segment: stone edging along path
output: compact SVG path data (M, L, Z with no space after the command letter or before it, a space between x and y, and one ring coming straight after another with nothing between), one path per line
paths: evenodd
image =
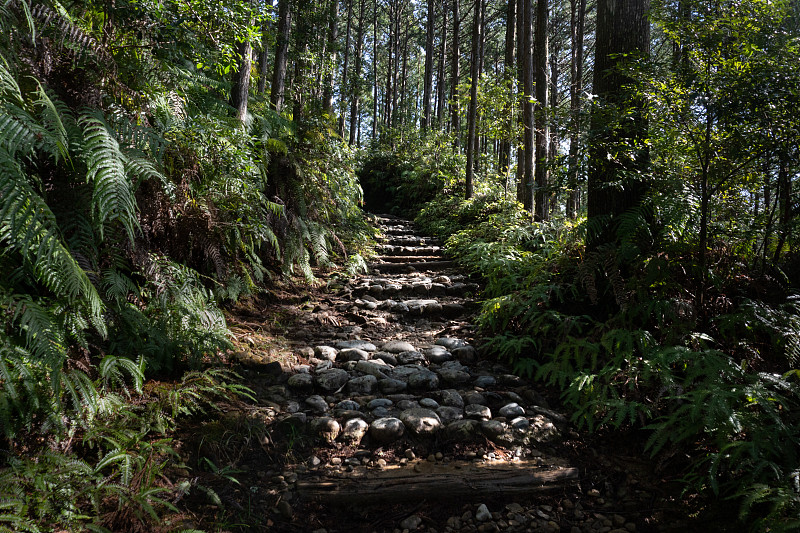
M377 219L387 241L378 248L382 254L371 267L371 273L349 281L330 302L347 320L330 336L320 327L311 330L313 341L298 350L303 362L284 369L275 385L269 386L259 402L274 409L273 431L285 438L302 439L311 445L295 464L287 464L281 476L270 531L399 531L505 531L636 532L636 524L617 513L588 512L579 499L566 496L579 493L580 471L552 452L569 428L566 417L552 410L531 384L510 373L504 365L481 359L471 341L470 313L478 287L441 256L437 241L417 234L409 221L385 216ZM358 510L369 507L371 519L357 523ZM422 503L454 512L442 514L420 509ZM601 493L593 489L588 495L602 505ZM333 517L350 512L338 521Z

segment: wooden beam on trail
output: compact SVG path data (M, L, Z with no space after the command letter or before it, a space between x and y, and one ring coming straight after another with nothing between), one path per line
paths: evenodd
M397 467L379 471L360 467L349 473L333 472L313 481L299 481L296 488L301 496L325 502L347 502L374 503L423 500L438 501L458 499L481 498L487 495L512 497L530 495L564 488L576 484L579 476L577 467L544 467L525 462L479 464L467 462L455 462L447 464L432 464L421 460L416 466Z

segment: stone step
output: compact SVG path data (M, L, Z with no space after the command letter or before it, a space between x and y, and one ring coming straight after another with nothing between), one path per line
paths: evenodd
M385 244L397 246L440 246L441 244L438 239L431 237L423 237L407 235L400 236L392 236L392 238L384 241Z
M424 236L421 232L409 227L397 226L391 226L389 227L382 228L383 233L389 235L399 235Z
M449 260L437 260L439 261L416 262L412 263L408 262L396 263L375 263L369 264L370 268L374 269L382 273L424 271L440 271L448 269L455 268L456 262Z
M398 246L386 244L378 245L377 249L384 255L435 255L441 253L441 247L437 246Z
M393 263L414 263L421 262L440 261L444 259L439 255L385 255L377 257L378 262Z
M361 297L365 295L369 295L377 299L407 296L426 296L433 297L446 296L454 298L464 298L467 294L476 295L479 290L479 285L475 283L455 283L451 284L431 283L413 283L411 284L373 284L367 286L363 285L355 287L352 292L354 296Z

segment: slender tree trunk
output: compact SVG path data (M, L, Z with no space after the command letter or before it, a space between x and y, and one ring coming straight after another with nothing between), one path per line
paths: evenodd
M576 218L579 205L578 177L580 166L580 149L582 124L581 117L583 81L584 33L584 25L586 6L586 0L570 0L571 12L570 18L571 40L570 100L570 142L568 160L568 194L566 206L566 215L572 219Z
M378 18L378 5L377 0L373 0L373 41L372 58L373 84L372 82L374 96L373 99L372 130L372 139L375 140L378 136L378 103L379 99L378 86L377 38Z
M558 136L559 129L558 112L558 80L560 76L559 60L560 52L560 40L555 40L552 44L549 59L550 76L549 83L549 100L550 114L548 156L548 162L552 162L556 160L558 156L558 148L560 140ZM548 210L549 216L554 215L558 207L559 195L559 189L556 187L551 187L551 191L548 195ZM555 33L551 31L551 35Z
M427 0L427 27L426 36L425 59L424 87L423 94L423 105L424 113L420 128L424 131L432 125L432 100L433 78L434 37L435 31L435 0Z
M618 241L617 228L619 216L640 204L647 190L647 184L643 176L647 169L649 155L644 141L647 133L647 124L641 111L643 104L632 92L624 89L631 80L617 69L621 61L627 61L633 56L647 56L649 52L649 22L647 16L650 0L598 0L597 12L596 52L592 93L597 95L600 105L593 108L591 120L591 138L589 143L588 214L590 229L587 244L591 249L602 243ZM624 114L624 120L616 120ZM613 117L608 113L613 108ZM623 152L621 146L627 147Z
M524 4L523 10L524 18L522 30L522 51L520 57L521 69L523 81L523 96L522 101L524 129L523 149L524 163L524 168L522 190L522 201L524 208L533 215L534 203L534 121L533 86L534 82L533 71L533 40L532 35L533 9L532 0L523 0Z
M447 50L447 38L448 12L449 6L446 0L442 3L441 24L442 29L440 40L437 81L437 97L436 114L438 127L441 129L443 124L444 111L446 103L445 67Z
M235 110L237 120L243 123L247 120L248 100L252 65L253 53L251 42L247 41L237 44L237 53L239 57L237 70L233 74L233 81L229 103Z
M518 108L518 112L517 117L520 135L517 139L516 159L517 163L516 170L516 198L518 202L524 203L525 193L525 153L524 149L525 129L524 101L525 97L524 92L524 79L523 64L525 55L524 48L525 4L525 0L517 0L517 22L516 26L517 44L516 50L517 64L517 89L516 96Z
M405 117L407 108L406 104L407 88L407 73L408 51L408 43L409 39L408 32L408 26L407 24L403 33L403 38L401 50L402 64L399 83L400 87L399 96L398 95L400 113L398 115L397 119L401 126L405 121Z
M453 134L454 151L460 152L460 112L458 100L459 97L458 86L460 79L460 45L459 41L460 23L460 0L453 0L452 4L453 22L453 45L451 67L451 131Z
M777 263L780 259L785 243L791 236L791 224L793 215L792 202L792 183L788 169L789 158L785 148L779 156L778 186L779 216L779 235L773 256L773 261Z
M362 48L364 33L363 29L364 17L365 0L359 0L358 29L355 48L355 70L352 85L351 105L350 116L349 144L352 146L356 141L356 129L359 121L361 88L362 52Z
M285 82L286 78L289 40L290 40L291 22L290 0L278 0L279 9L277 34L271 91L270 101L274 110L280 113L283 107Z
M473 27L471 61L471 69L470 102L468 112L467 160L466 167L466 199L472 198L474 191L473 192L474 171L476 156L477 96L478 81L480 74L480 59L482 18L484 10L483 4L483 0L476 0L474 8L474 20Z
M516 0L509 0L507 8L506 19L505 51L504 60L504 80L509 86L509 91L513 91L512 85L516 46L516 22L517 4ZM510 136L501 140L499 148L498 164L499 172L502 177L504 190L508 189L508 173L510 164L511 150L511 140L510 135L514 125L515 115L512 110L514 106L509 109L509 115L507 125L507 134Z
M534 121L535 139L535 168L534 173L535 191L534 195L535 207L534 218L538 220L547 220L549 216L547 197L548 185L548 150L549 146L548 107L548 78L547 74L548 62L548 31L549 11L548 0L537 0L537 10L535 22L535 47L534 56L535 90L536 101Z
M329 23L328 32L327 54L329 54L331 68L326 72L322 100L322 105L323 113L330 115L333 110L333 92L334 74L336 70L338 46L338 22L339 0L331 0L328 22Z
M394 12L394 33L395 35L393 56L394 60L394 66L392 74L392 91L390 105L389 127L396 126L397 115L399 95L399 82L401 66L401 45L400 20L401 16L399 5L396 5Z
M346 96L350 93L352 99L352 92L348 86L348 78L350 51L351 30L352 22L353 2L356 0L347 0L347 12L346 33L344 54L340 92L338 127L339 135L344 138L347 103Z
M266 83L268 75L269 51L268 46L267 48L268 37L271 30L270 25L264 24L262 27L262 46L258 56L258 63L259 73L257 90L259 94L264 94L266 90ZM270 0L269 5L273 4L272 0Z

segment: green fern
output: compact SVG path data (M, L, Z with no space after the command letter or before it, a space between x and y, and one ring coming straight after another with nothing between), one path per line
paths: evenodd
M133 242L136 225L136 204L133 185L128 178L125 169L125 157L120 150L118 144L100 112L83 114L79 121L84 130L84 143L82 149L82 157L87 166L87 181L93 185L92 202L92 211L96 219L97 229L102 239L104 232L104 228L107 222L118 221L124 228L130 241Z

